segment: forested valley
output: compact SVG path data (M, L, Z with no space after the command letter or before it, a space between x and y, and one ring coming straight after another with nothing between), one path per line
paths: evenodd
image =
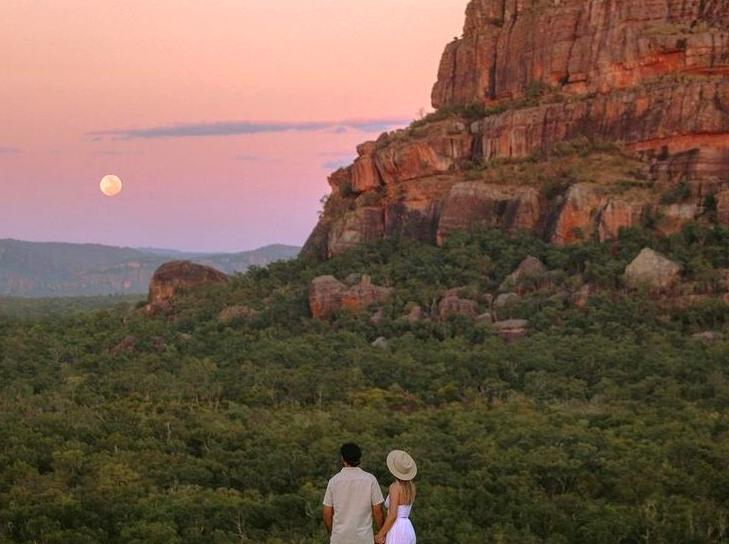
M644 246L653 247L683 265L683 281L700 287L716 281L716 271L729 268L729 229L688 226L680 234L658 240L642 229L625 230L618 241L557 248L529 236L487 231L453 235L442 248L403 239L362 247L323 263L302 258L254 269L228 282L179 296L170 312L152 318L130 304L66 315L4 316L0 322L0 542L22 544L313 544L327 541L319 516L326 481L338 468L338 446L354 439L364 447L364 467L389 485L384 456L393 448L407 449L419 463L419 492L412 518L422 544L545 543L552 544L729 543L729 307L718 298L706 297L684 304L677 294L627 289L621 275ZM446 290L460 287L477 297L498 291L502 282L528 254L542 260L549 270L549 283L529 289L507 317L529 319L529 335L508 343L488 325L465 317L405 319L413 303L429 309ZM376 321L370 311L357 314L341 312L327 320L311 319L306 296L311 279L323 275L369 275L376 284L395 288ZM257 313L221 321L221 309L243 303ZM585 283L593 287L588 300L577 306L570 295Z

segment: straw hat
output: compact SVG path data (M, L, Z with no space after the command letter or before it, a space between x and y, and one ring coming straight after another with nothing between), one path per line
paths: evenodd
M387 465L392 475L400 480L407 481L414 479L417 473L417 465L413 458L407 453L401 450L392 450L387 457Z

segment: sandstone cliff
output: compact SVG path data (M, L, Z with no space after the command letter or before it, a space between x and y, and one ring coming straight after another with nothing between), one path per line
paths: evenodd
M304 251L326 258L390 235L402 234L441 244L453 231L481 226L533 232L560 245L589 239L610 240L623 228L643 223L665 233L673 232L688 221L709 220L729 223L729 80L729 2L715 0L472 0L467 8L463 36L446 46L433 94L434 113L404 129L382 135L377 141L361 144L355 164L334 173L329 180L332 192L319 222Z

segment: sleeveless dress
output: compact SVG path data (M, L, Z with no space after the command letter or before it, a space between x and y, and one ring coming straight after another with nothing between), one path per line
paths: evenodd
M416 544L416 535L412 524L409 518L413 504L409 505L402 505L398 506L398 512L396 521L386 535L386 544ZM389 509L389 505L390 501L388 496L385 502L385 507Z

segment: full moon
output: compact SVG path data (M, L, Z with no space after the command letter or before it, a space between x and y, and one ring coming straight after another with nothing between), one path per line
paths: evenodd
M120 178L114 175L107 175L102 178L100 185L100 189L103 194L107 196L112 197L117 195L121 192L122 188L122 182Z

